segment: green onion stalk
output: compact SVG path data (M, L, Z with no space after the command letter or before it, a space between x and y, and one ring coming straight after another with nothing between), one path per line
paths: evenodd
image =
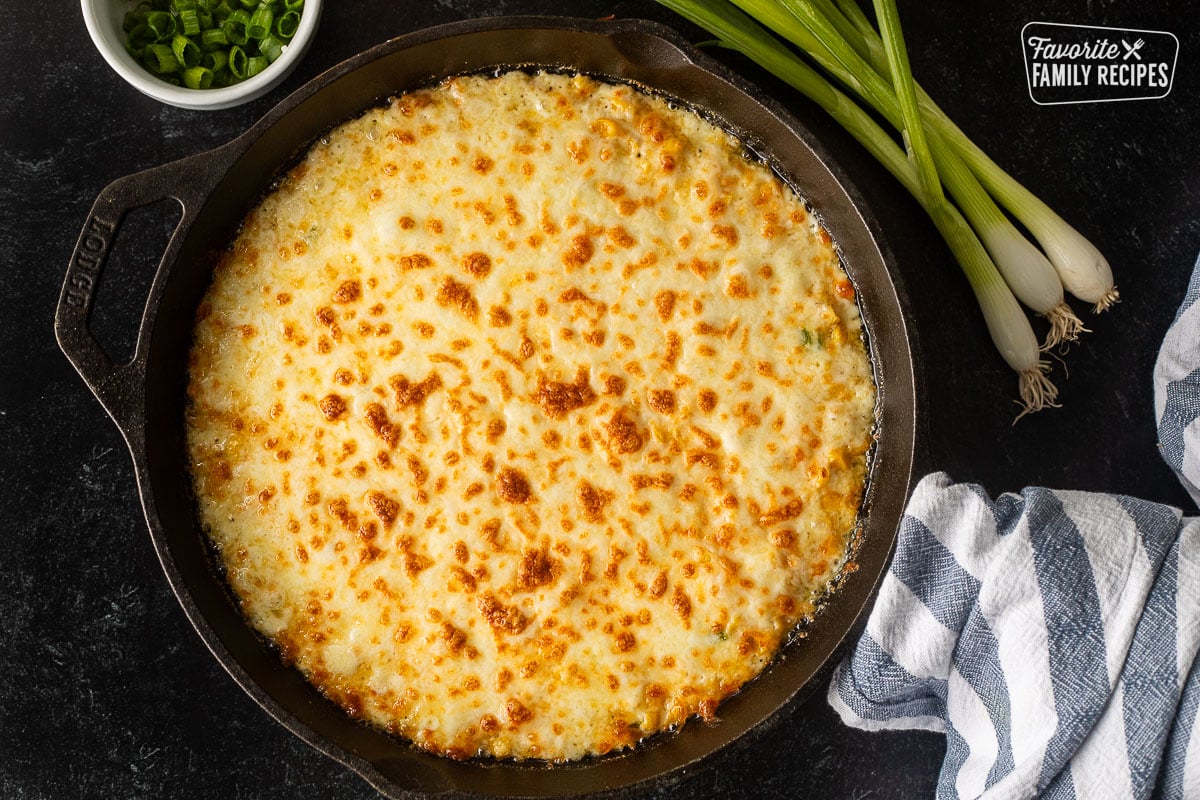
M1063 283L1052 262L1014 227L938 128L929 132L935 145L933 153L946 186L987 247L1002 274L1020 301L1050 322L1044 349L1077 339L1084 327L1063 297ZM734 0L739 5L762 20L782 36L805 50L819 65L867 101L902 133L906 126L893 88L882 78L892 70L882 44L869 50L871 63L847 42L829 16L815 5L819 0ZM1064 241L1065 233L1051 241Z
M944 237L960 235L960 231L947 225L943 218L948 217L951 206L946 202L939 177L939 170L927 141L895 0L873 0L885 47L885 54L903 124L901 129L907 152L917 171L921 190L927 199L930 213ZM1019 416L1054 402L1056 391L1046 375L1049 365L1028 350L1037 345L1028 339L1032 334L1027 320L1015 302L1012 292L1002 292L995 284L995 271L974 275L974 270L968 270L967 276L978 297L994 341L1003 348L1007 335L1018 337L1011 344L1016 356L1013 360L1022 365L1020 387L1023 409ZM943 174L961 178L968 197L974 193L976 187L965 175L959 176L960 166L952 154L942 164ZM976 231L987 241L987 233L968 208L967 212ZM993 206L983 197L975 196L971 201L984 207ZM1005 276L1009 287L1014 283L1006 271Z
M927 159L921 170L865 110L740 10L719 0L658 0L662 4L718 37L718 44L742 53L814 101L849 133L906 188L926 210L962 268L982 310L991 337L1004 360L1018 373L1021 415L1055 405L1057 390L1048 377L1048 364L1040 358L1040 350L1031 325L988 252L964 216L942 196L940 184Z
M1034 235L1046 253L1062 284L1071 294L1093 305L1093 312L1103 312L1120 300L1108 262L1091 242L1066 222L1046 204L991 160L937 105L917 84L916 88L925 123L935 128L992 194ZM855 0L816 0L812 0L849 45L881 74L886 74L886 58L880 37Z

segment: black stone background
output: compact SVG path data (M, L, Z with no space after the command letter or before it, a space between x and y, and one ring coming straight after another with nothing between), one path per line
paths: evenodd
M316 44L284 87L232 111L198 112L170 108L138 94L113 74L90 45L77 3L4 3L0 27L0 390L0 797L20 800L51 798L372 798L375 792L350 771L309 749L255 706L212 659L179 610L153 554L136 495L129 456L119 434L56 348L52 330L53 309L73 244L98 191L116 177L217 146L246 129L286 94L331 65L387 38L443 21L507 13L569 13L585 17L644 17L668 22L694 40L707 38L652 3L633 0L451 0L412 2L328 0ZM916 73L925 86L979 143L1095 241L1113 264L1124 300L1111 314L1088 320L1094 332L1069 355L1069 379L1058 369L1062 406L1013 424L1015 379L992 350L965 282L927 219L891 179L810 104L735 57L721 56L809 125L866 196L895 255L894 274L906 293L920 378L918 474L939 468L997 493L1029 485L1120 492L1196 510L1157 454L1150 379L1153 360L1200 247L1200 46L1199 21L1189 1L1076 0L963 3L904 1L901 8ZM944 746L940 736L918 733L864 733L844 728L824 703L823 688L754 742L722 753L644 797L930 798ZM1027 92L1018 32L1031 20L1166 30L1178 35L1181 45L1174 90L1163 100L1056 107L1035 107ZM147 211L119 245L100 290L94 328L113 353L128 353L151 270L170 226L161 216Z

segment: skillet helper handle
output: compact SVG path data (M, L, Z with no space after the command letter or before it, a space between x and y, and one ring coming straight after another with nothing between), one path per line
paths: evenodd
M92 335L89 325L95 294L118 231L126 214L135 209L166 199L175 199L181 205L181 215L157 268L150 291L156 292L166 264L171 263L180 246L183 232L189 227L220 170L215 168L222 157L223 147L215 150L152 168L115 180L102 190L92 207L73 251L56 310L55 333L59 346L127 439L136 432L136 422L144 405L147 339L145 325L139 335L134 355L128 362L115 364Z

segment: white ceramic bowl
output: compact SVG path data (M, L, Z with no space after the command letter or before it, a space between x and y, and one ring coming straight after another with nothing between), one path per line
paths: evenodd
M322 0L306 0L297 32L281 56L258 75L227 87L208 89L191 89L170 84L157 78L137 62L124 46L125 36L122 29L124 14L136 4L127 0L81 0L83 16L91 38L106 62L128 83L144 94L171 105L188 109L209 110L232 107L259 97L279 84L297 65L314 38L322 8Z

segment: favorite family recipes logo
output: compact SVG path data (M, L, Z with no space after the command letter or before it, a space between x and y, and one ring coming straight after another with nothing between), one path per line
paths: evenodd
M1022 29L1022 42L1030 96L1036 104L1046 105L1163 98L1171 91L1179 45L1175 35L1168 32L1035 22L1031 22Z

